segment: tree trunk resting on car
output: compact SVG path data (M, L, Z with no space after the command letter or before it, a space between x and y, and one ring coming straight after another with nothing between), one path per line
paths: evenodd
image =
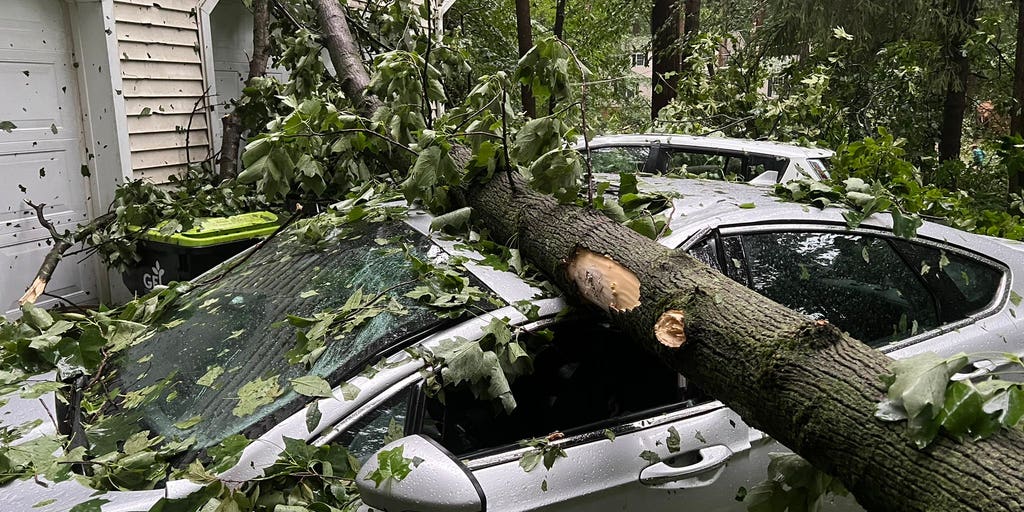
M657 353L666 364L680 371L706 391L738 412L749 424L768 433L820 469L840 479L867 510L934 510L1024 511L1024 432L1004 431L983 441L962 443L943 437L924 450L918 450L905 434L904 423L884 423L873 416L885 391L879 378L892 359L847 336L826 321L815 321L773 302L682 253L668 249L611 220L598 211L560 204L552 197L532 191L521 176L498 176L465 192L464 203L472 207L476 222L487 228L493 240L514 240L522 255L547 274L568 297L600 308L638 344ZM327 44L343 85L364 114L370 117L380 103L366 97L367 73L360 62L344 18L329 14L338 6L334 0L316 0L324 24Z

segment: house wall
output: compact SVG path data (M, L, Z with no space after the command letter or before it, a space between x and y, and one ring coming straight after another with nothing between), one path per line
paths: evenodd
M211 154L210 133L206 112L210 105L206 93L208 88L203 71L199 25L196 8L199 0L114 0L115 30L120 60L132 171L135 178L144 178L157 182L165 182L170 175L184 170L188 163L203 161Z

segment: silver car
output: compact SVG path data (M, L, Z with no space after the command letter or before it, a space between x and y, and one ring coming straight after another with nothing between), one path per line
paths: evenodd
M318 400L321 419L313 429L306 427L307 398L288 392L244 418L232 415L230 397L247 381L271 374L292 377L307 370L286 362L295 334L269 326L286 314L344 301L358 285L378 289L407 278L394 258L378 253L375 240L401 238L421 257L441 260L457 256L481 259L454 241L430 235L430 215L415 212L405 220L369 225L328 251L287 253L267 247L203 296L203 301L218 299L216 314L197 310L187 313L188 321L133 349L125 357L150 363L123 366L121 379L129 386L148 386L174 371L180 375L177 401L155 400L138 420L158 434L173 436L180 421L203 413L204 421L191 430L200 451L240 432L254 439L235 466L220 475L226 480L244 481L258 476L279 455L287 436L314 444L341 443L366 464L357 479L366 505L387 511L550 510L744 510L735 494L764 480L770 452L786 450L765 434L748 426L738 415L645 352L625 348L629 341L599 318L561 314L566 304L558 297L538 299L539 290L512 273L470 262L471 282L501 299L473 318L445 321L426 309L398 317L378 315L340 346L329 346L310 371L335 384L333 397ZM897 358L928 351L940 354L1009 352L1024 355L1015 312L1024 288L1015 278L1024 268L1021 245L926 222L912 241L893 237L889 215L874 215L856 229L848 229L839 209L819 209L778 201L761 188L742 184L654 177L641 179L641 189L678 192L669 235L660 243L683 250L768 297L814 318L826 318L861 340ZM511 384L517 406L509 415L459 389L447 390L444 403L424 391L424 360L403 349L434 349L447 340L481 338L485 326L504 317L527 333L554 332L552 343L536 355L534 372ZM31 481L0 488L0 510L25 510L46 498L59 499L35 510L66 510L92 491L71 480L44 490ZM162 496L185 496L199 487L187 481L174 481L155 491L106 493L104 510L144 511ZM424 459L405 479L378 488L365 478L377 465L376 452L402 444L405 457ZM543 437L566 453L547 468L541 464L526 472L520 460L534 449L519 442ZM227 369L218 388L195 384L215 365ZM972 376L995 370L998 363L978 359L971 368ZM529 319L522 312L536 306Z
M594 173L641 173L655 175L672 175L767 185L785 182L803 177L819 180L829 177L830 159L835 154L831 150L767 141L718 137L662 134L625 134L594 137L589 143ZM581 153L587 148L581 140L574 146Z

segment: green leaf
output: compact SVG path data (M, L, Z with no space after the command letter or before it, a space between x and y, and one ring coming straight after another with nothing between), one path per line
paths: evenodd
M313 375L309 375L289 380L294 391L302 395L312 397L329 398L334 397L330 385L323 378Z
M639 457L647 461L652 464L661 462L660 456L656 453L652 451L648 450L643 450L639 455Z
M526 472L530 472L538 466L542 459L542 451L539 449L535 449L527 452L523 454L519 462L520 467Z
M924 353L908 358L893 362L890 367L892 374L882 376L883 382L888 383L887 400L880 403L875 416L884 420L891 421L899 418L901 409L908 420L908 434L919 447L927 446L938 432L939 424L936 420L946 399L946 391L951 377L968 364L968 356L961 354L948 358L942 358L933 353Z
M567 203L575 201L579 192L582 167L577 151L570 149L555 149L544 154L532 164L526 173L529 177L531 186L537 191L555 196L560 202Z
M313 432L319 424L322 416L322 414L318 407L318 401L312 401L307 408L305 419L307 429L309 432Z
M240 388L238 392L238 396L239 402L232 411L232 414L238 417L242 417L252 414L258 409L273 402L278 397L282 394L277 375L273 375L264 379L259 378L247 383Z
M430 231L439 231L449 227L456 231L463 229L469 222L472 210L470 207L465 207L437 216L430 222Z
M998 430L1000 426L998 422L982 410L986 398L980 393L978 388L969 381L958 381L950 384L947 390L946 398L941 411L937 418L938 423L952 436L956 439L961 440L965 438L978 439L985 437Z
M566 129L559 119L552 117L544 117L527 121L515 135L515 139L510 150L513 157L522 164L528 164L542 155L551 151L560 149L562 145L562 136Z
M389 480L400 481L407 477L416 466L423 462L420 458L407 458L403 456L404 448L403 444L389 450L382 450L377 453L378 468L368 474L366 480L373 481L376 487L380 487L384 482Z
M669 434L666 440L666 445L670 453L674 453L680 451L680 437L679 433L676 428L673 426L668 429Z
M53 392L67 386L67 384L53 381L46 381L30 385L26 390L20 393L20 397L24 399L36 399L42 396Z
M208 387L212 387L217 378L224 373L223 367L219 366L208 367L207 372L196 381L197 385Z
M0 130L10 133L18 127L12 122L4 120L6 121L0 121Z
M615 435L613 431L609 429L604 429L603 434L605 437L611 441L614 441L616 436Z
M103 498L93 498L85 502L80 503L71 508L69 512L102 512L102 505L111 501Z
M749 202L745 203L738 204L738 207L742 209L751 209L756 208L756 207L755 203Z
M1019 307L1023 298L1015 291L1011 289L1009 301L1016 307Z
M173 426L181 430L187 430L193 427L202 421L202 416L197 415L188 419L174 424Z
M638 194L638 180L636 175L632 173L619 173L619 187L618 194L620 198L628 194Z
M341 390L344 400L349 401L353 401L358 396L360 392L360 388L348 382L344 382L341 387Z

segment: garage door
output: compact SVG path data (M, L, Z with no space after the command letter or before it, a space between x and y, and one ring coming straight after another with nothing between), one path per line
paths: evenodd
M66 8L62 0L2 0L0 19L0 124L0 217L0 314L16 312L18 299L32 279L48 249L48 232L36 221L34 211L24 205L24 199L46 204L46 217L62 231L88 219L87 205L89 181L82 171L82 135L78 91L75 81L77 70L72 55ZM97 286L92 262L77 263L79 258L72 257L61 263L46 292L75 301L89 302ZM44 296L38 303L42 305L53 303L55 299Z

